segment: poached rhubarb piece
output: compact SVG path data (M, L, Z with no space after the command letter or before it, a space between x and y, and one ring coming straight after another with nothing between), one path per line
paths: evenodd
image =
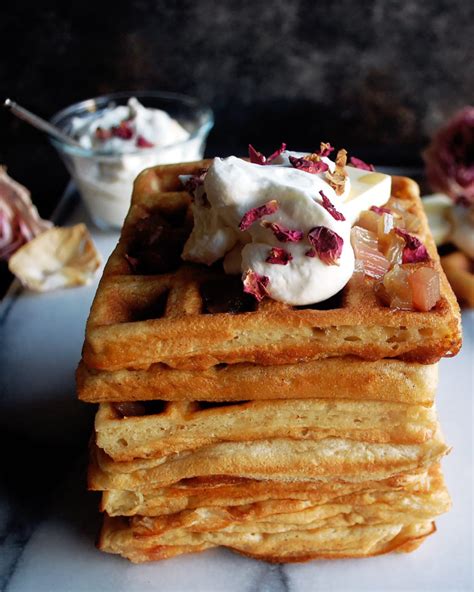
M362 267L365 274L373 278L378 279L382 278L388 271L390 267L390 262L378 249L378 240L376 234L366 229L359 226L354 226L351 231L351 242L353 247L356 260L362 263Z
M440 282L438 272L430 266L426 265L420 266L396 265L383 278L382 286L383 291L382 298L391 308L405 310L415 310L423 312L427 312L435 306L440 297Z
M440 281L438 272L430 267L424 266L417 269L407 278L412 291L412 300L413 308L417 310L426 312L432 309L436 304L440 297Z

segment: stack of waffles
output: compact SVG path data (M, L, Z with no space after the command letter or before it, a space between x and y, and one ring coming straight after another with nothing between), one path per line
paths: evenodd
M178 174L195 174L209 163L165 165L144 171L136 180L131 207L119 242L106 267L88 321L82 360L77 374L79 398L99 404L91 446L89 489L102 491L104 519L98 547L140 563L223 545L253 557L274 561L299 561L314 558L361 557L395 551L412 551L434 530L434 518L449 509L450 502L440 469L440 460L449 450L440 431L434 404L439 357L455 354L461 344L458 306L443 274L414 183L406 178L393 178L392 193L422 220L425 243L441 276L441 299L431 312L390 310L375 298L372 281L356 273L341 294L319 305L296 307L265 299L259 303L242 291L241 279L225 275L220 265L208 267L183 262L179 255L193 225L189 195L181 189Z

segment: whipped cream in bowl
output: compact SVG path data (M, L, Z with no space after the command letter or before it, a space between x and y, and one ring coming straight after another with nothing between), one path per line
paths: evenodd
M194 161L202 158L207 136L213 125L212 111L192 98L171 93L150 92L114 93L72 105L54 116L51 122L76 139L81 147L66 145L53 138L49 138L64 161L84 200L91 217L98 226L120 228L129 207L134 180L143 169L159 164Z
M252 162L232 156L227 158L215 158L202 179L182 178L183 183L192 188L193 200L194 227L182 253L183 259L208 265L222 259L225 273L242 273L243 289L261 300L264 296L293 305L306 305L320 302L333 296L345 286L355 271L355 259L350 237L352 226L362 211L374 206L383 206L390 198L391 178L387 175L345 165L345 151L340 151L334 161L329 158L330 146L321 144L321 151L308 160L304 155L282 149L267 159L255 157Z

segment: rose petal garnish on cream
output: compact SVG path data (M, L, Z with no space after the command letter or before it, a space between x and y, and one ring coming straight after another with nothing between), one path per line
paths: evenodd
M243 286L244 292L248 293L254 296L259 303L265 296L268 296L268 293L266 289L269 284L269 278L265 276L257 274L257 273L251 270L244 273L243 280Z
M322 199L322 205L334 219L340 221L345 221L345 218L343 214L338 211L337 211L335 207L326 195L324 194L323 190L320 190L320 194Z
M375 171L375 169L374 165L370 164L368 164L362 160L356 157L352 156L350 158L349 164L354 167L357 168L364 170L371 171Z
M249 159L251 163L255 164L264 165L268 165L272 163L280 154L286 150L286 144L282 143L279 149L273 152L270 156L266 157L261 153L256 150L250 143L248 147L249 155Z
M239 224L239 229L243 231L247 230L254 222L260 219L264 216L273 214L277 211L279 206L277 200L272 200L260 206L253 208L246 212L242 218Z
M306 252L306 256L311 257L317 256L322 261L329 265L337 265L337 262L341 255L344 242L342 238L334 231L324 226L319 226L312 229L308 234L308 239L313 248Z
M318 174L329 170L328 164L321 160L312 160L308 157L304 157L298 158L290 155L289 160L292 166L298 170L302 170L308 173L314 174Z
M129 140L133 137L134 131L129 121L124 119L118 126L113 126L111 129L112 136L125 140Z
M149 141L141 135L138 135L136 139L136 146L140 148L151 148L155 146L152 142Z
M304 237L304 232L299 230L293 230L286 228L280 224L274 223L267 221L263 221L261 224L263 227L271 229L276 238L280 241L285 243L290 242L297 242L301 241Z
M287 265L287 263L293 260L293 256L289 252L282 248L277 247L273 247L270 251L268 256L265 261L268 263L274 264Z
M405 246L403 250L402 263L415 263L431 260L426 248L419 239L400 228L395 228L395 233L405 240Z

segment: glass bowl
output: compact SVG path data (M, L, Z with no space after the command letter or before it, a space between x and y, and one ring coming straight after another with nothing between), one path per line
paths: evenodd
M90 214L95 224L101 228L120 228L129 208L134 180L143 169L159 164L200 160L203 156L206 139L214 123L212 110L193 98L181 94L150 91L112 93L76 103L62 110L53 116L50 122L69 135L72 135L72 118L86 118L91 119L102 116L111 106L126 105L130 98L135 97L145 107L164 110L191 134L186 140L160 147L139 148L135 151L119 154L73 146L50 137L51 142L58 152L76 184Z

